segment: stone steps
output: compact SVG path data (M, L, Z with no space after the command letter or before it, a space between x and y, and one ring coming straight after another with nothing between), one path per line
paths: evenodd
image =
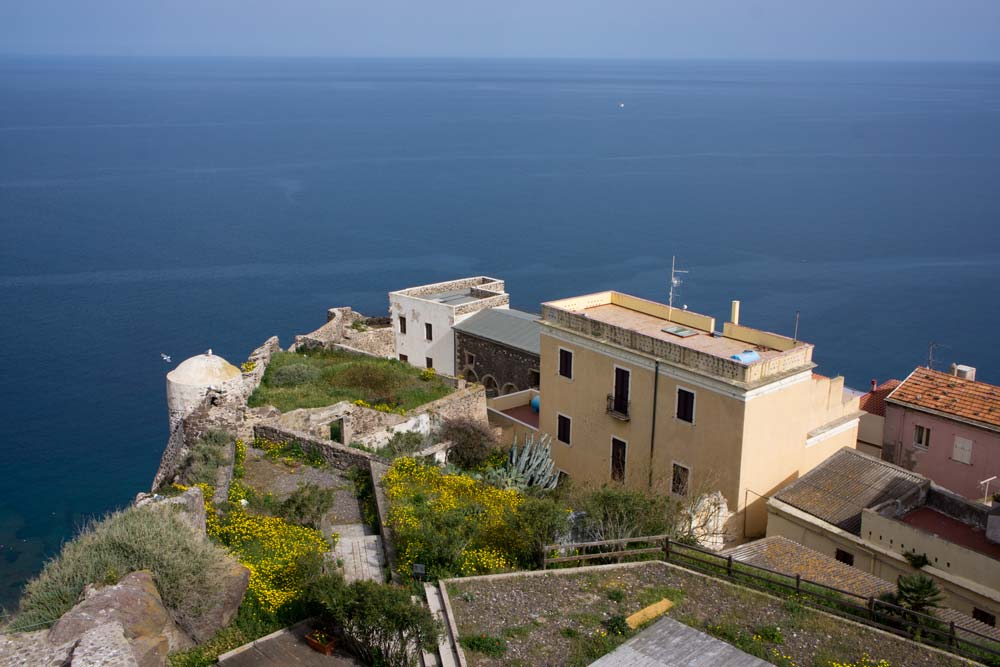
M349 583L360 580L369 580L381 583L385 581L384 569L385 565L384 553L380 536L374 535L358 534L355 530L347 534L342 533L333 551L334 556L342 562L345 581Z
M428 606L434 618L441 623L443 631L438 643L437 662L424 664L429 667L432 663L435 667L458 667L460 663L456 644L457 638L453 636L444 606L440 590L437 585L425 584L425 594Z

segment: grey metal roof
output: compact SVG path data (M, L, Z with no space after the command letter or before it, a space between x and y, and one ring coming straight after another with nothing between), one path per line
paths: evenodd
M866 455L853 449L844 447L806 474L777 493L774 498L853 534L860 535L861 517L862 510L905 495L930 482L924 477L900 467Z
M495 342L536 355L540 355L540 334L539 315L511 309L494 308L483 310L453 326L453 328L464 333Z
M662 618L608 654L589 665L593 667L771 667L770 663L750 655L731 645L668 617Z

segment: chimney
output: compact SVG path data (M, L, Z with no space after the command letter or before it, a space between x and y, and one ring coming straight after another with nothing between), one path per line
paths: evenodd
M731 322L735 325L739 325L740 307L740 300L732 300L731 305Z
M957 378L973 381L976 379L976 368L971 366L958 364L959 365L953 365L954 369L954 374Z
M877 381L874 377L870 382L871 386L871 391L875 391L876 390L878 385Z

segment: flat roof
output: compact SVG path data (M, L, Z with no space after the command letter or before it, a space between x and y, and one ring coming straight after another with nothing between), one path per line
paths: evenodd
M473 302L485 297L472 296L472 289L468 288L463 290L455 290L436 292L420 296L423 299L451 305L460 305Z
M536 355L540 355L540 334L539 315L511 309L499 308L492 308L480 311L455 325L455 330L488 340Z
M1000 560L1000 545L988 540L983 530L960 521L933 508L925 506L921 506L898 518L902 522L924 531L935 535L949 542L954 543L992 558Z

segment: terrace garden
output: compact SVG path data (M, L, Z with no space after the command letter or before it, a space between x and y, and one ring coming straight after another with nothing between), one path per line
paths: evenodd
M666 597L675 604L668 615L780 667L957 667L970 664L960 658L931 651L928 647L811 610L792 599L780 599L659 562L647 562L621 566L608 566L488 579L480 578L447 581L447 587L459 633L470 667L516 666L563 667L582 666L613 650L634 633L624 622L624 618Z
M278 352L272 358L260 386L251 396L248 403L252 408L270 404L284 412L300 408L324 407L342 401L362 402L380 409L406 411L448 395L454 390L439 376L396 360L376 358L344 351L309 350L300 352Z

